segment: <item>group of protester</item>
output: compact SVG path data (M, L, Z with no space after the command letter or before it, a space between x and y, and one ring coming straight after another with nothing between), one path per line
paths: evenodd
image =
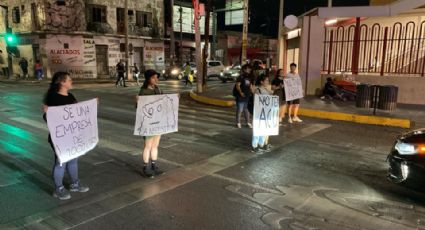
M280 99L280 113L279 118L281 123L284 122L286 105L289 104L288 119L289 123L303 121L297 116L299 105L299 100L286 102L285 97L284 78L288 77L299 77L296 71L296 64L291 64L291 72L285 75L280 69L270 85L269 75L258 72L254 73L251 65L244 65L242 68L242 73L235 86L234 93L237 103L237 110L236 117L237 127L241 128L240 116L244 113L247 127L252 128L250 117L252 113L253 107L252 99L254 94L269 95L277 95ZM61 200L71 199L71 192L86 192L90 189L81 183L78 176L78 157L62 164L55 153L55 162L53 168L53 177L55 188L53 195ZM53 75L50 86L45 95L43 102L43 109L44 113L43 118L47 121L46 114L49 106L59 106L77 103L77 99L69 92L72 88L72 80L69 73L65 72L58 72ZM144 136L144 148L142 154L143 167L142 170L142 175L150 178L163 174L157 164L158 154L158 147L162 135ZM158 87L159 75L155 70L146 70L144 74L145 79L136 98L138 100L140 96L158 95L163 94L162 90ZM268 136L253 136L252 143L253 151L258 153L269 150ZM69 190L64 187L63 180L65 171L68 171L71 179ZM123 64L121 61L117 67L120 78L123 78ZM50 134L48 140L54 152L55 150Z
M286 78L299 78L299 76L296 72L297 65L293 62L290 66L290 72L285 75L282 69L279 69L270 84L269 75L258 71L253 71L253 67L247 63L242 67L240 76L237 80L233 90L233 95L236 101L236 128L242 128L241 119L242 114L244 115L246 126L252 129L251 117L253 114L254 94L269 95L274 95L279 96L280 106L279 111L279 123L281 124L285 121L285 117L288 104L288 123L298 122L302 122L298 115L300 100L298 99L286 102L284 80ZM258 153L264 151L268 151L270 148L270 144L268 144L268 137L264 136L259 137L257 136L253 136L252 145L252 151Z

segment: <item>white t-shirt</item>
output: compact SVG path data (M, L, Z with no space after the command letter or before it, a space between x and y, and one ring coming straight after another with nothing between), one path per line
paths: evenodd
M294 73L288 72L286 76L288 78L296 78L296 77L300 78L300 77L298 73Z

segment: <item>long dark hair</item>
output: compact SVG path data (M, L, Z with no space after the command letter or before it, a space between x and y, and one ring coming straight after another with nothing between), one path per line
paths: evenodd
M261 86L261 82L265 81L268 77L269 79L269 76L265 74L260 74L262 75L259 75L257 79L256 78L256 82L255 85L257 86Z
M278 79L280 76L281 71L283 71L283 69L278 69L276 73L275 79Z
M68 72L64 72L61 71L57 72L53 75L49 88L46 93L44 97L43 102L46 104L49 97L59 92L61 86L61 82L65 81L70 74Z

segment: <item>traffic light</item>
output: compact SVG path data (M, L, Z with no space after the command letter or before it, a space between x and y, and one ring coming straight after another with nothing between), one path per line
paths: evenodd
M13 47L17 45L18 41L18 40L15 34L14 35L11 28L7 28L6 32L5 39L7 46L9 46Z

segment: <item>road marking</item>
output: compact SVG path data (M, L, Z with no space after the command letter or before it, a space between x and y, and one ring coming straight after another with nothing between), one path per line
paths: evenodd
M238 180L218 175L216 173L235 165L249 160L253 158L266 155L258 155L247 153L246 149L234 149L204 160L182 167L177 168L158 178L151 183L144 180L127 186L123 186L114 190L109 191L105 194L97 194L98 199L92 201L84 199L77 204L71 204L62 206L52 211L43 218L39 218L37 222L27 222L26 227L51 226L52 222L56 226L63 229L72 229L128 207L143 201L151 197L158 195L189 183L195 180L211 175L216 178L225 179L228 181L237 182ZM118 200L114 200L114 207L107 206L104 211L98 211L99 213L90 218L77 223L70 223L60 216L65 216L73 210L84 208L88 213L91 206L102 207L102 202L106 202L114 197ZM291 138L286 140L282 143L276 145L276 150L287 144L330 127L330 125L324 124L311 124L297 130L297 138ZM245 182L239 181L250 187L257 188L261 188L259 185L253 185ZM126 196L128 199L120 201L118 196ZM266 188L262 188L266 191L273 191ZM17 222L17 224L22 224L22 222Z

